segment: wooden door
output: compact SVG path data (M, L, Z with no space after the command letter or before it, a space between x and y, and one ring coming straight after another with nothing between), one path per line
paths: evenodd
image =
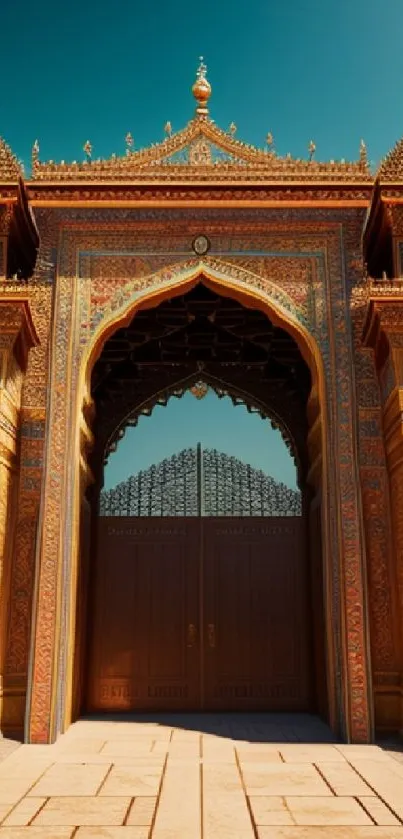
M303 518L151 518L107 517L99 519L98 544L94 590L93 630L91 642L87 711L220 709L225 710L311 710L311 665L309 653L308 582Z
M311 706L311 677L308 650L307 577L305 559L303 518L204 519L203 577L204 581L204 677L206 709L239 710L308 710Z
M98 540L95 575L93 630L90 645L90 669L87 706L88 711L107 711L151 709L168 710L190 710L200 707L200 647L197 632L199 621L199 521L195 519L173 519L109 517L99 519Z

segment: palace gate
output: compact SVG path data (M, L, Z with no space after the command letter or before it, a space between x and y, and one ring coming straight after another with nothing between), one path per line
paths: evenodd
M89 679L86 711L123 710L312 710L314 706L309 615L311 601L305 525L299 494L237 460L200 447L184 451L101 496L101 515L97 524L97 555L94 569L93 626L88 667Z
M85 706L119 701L147 706L175 702L175 692L188 692L189 706L273 706L278 702L317 707L337 734L350 741L370 742L377 731L397 731L403 726L403 383L403 140L389 154L373 177L363 142L355 162L317 160L312 142L304 160L277 153L270 133L260 149L239 141L234 124L225 132L209 117L210 86L202 63L193 89L197 111L184 130L173 132L168 122L162 142L137 150L129 133L124 154L97 161L87 141L84 160L68 163L41 160L39 142L34 144L29 178L4 141L0 139L0 718L2 730L35 743L53 742ZM164 575L154 516L150 536L141 517L134 526L121 516L117 527L143 533L122 537L122 570L132 550L140 558L150 537L158 575L152 583L144 560L136 560L142 586L156 597L172 626L168 659L153 658L156 678L145 669L139 644L126 646L117 633L129 631L114 618L116 649L123 650L118 669L125 674L121 690L107 660L100 667L86 651L98 648L96 577L93 564L99 557L99 574L107 579L109 537L96 549L97 516L105 456L132 416L200 381L261 410L277 424L295 456L303 502L303 525L307 533L307 557L292 565L291 532L278 544L267 517L243 520L241 537L235 538L229 519L197 517L175 519L176 536L165 532L173 588L162 606ZM281 624L271 660L280 656L282 642L292 660L288 623L258 576L280 549L286 558L272 569L274 583L292 600L294 622L305 604L296 598L297 583L311 579L311 641L307 640L308 668L264 671L259 663ZM257 657L247 670L242 648L236 665L234 643L241 619L249 624L244 636ZM141 602L130 630L138 639L150 622L150 596ZM256 610L248 612L242 579L255 574ZM220 621L227 608L232 641L225 637ZM126 617L139 588L127 588ZM305 659L304 632L294 661ZM239 571L230 576L227 559L230 553ZM93 667L93 682L86 681L86 661ZM217 556L218 579L209 561Z

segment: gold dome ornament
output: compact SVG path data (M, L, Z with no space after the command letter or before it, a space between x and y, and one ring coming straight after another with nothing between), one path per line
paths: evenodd
M198 104L195 112L200 116L208 116L208 109L207 104L211 94L211 86L206 77L207 69L206 65L204 64L203 57L200 57L200 63L197 72L196 80L192 88L193 94Z

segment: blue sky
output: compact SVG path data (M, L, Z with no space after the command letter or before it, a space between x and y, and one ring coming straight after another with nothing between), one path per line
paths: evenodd
M213 90L211 115L224 129L234 119L240 138L262 145L269 129L273 132L278 152L304 156L310 138L316 141L318 158L356 158L361 137L367 141L370 159L377 162L403 133L403 103L400 90L403 73L403 0L267 0L206 0L193 4L187 0L97 0L70 0L64 4L48 0L1 0L1 38L2 76L0 131L20 157L29 163L31 145L38 137L43 159L73 159L83 157L82 144L90 138L96 157L124 150L124 135L130 130L139 146L162 139L164 122L169 118L175 130L183 126L194 112L190 91L199 54L205 55Z
M180 399L171 398L166 407L156 406L150 417L140 417L138 425L134 428L128 428L115 453L111 455L105 471L105 489L109 489L136 472L146 468L185 448L195 447L199 441L206 448L215 448L224 453L237 456L292 488L296 488L296 468L279 431L272 429L270 422L248 412L243 405L234 407L229 397L220 399L210 390L200 402L189 392Z
M32 143L39 138L42 159L82 159L84 141L91 140L95 157L124 152L124 138L128 130L133 134L137 148L162 139L164 122L170 120L175 131L186 125L195 107L190 90L201 53L205 58L212 87L211 116L223 129L235 120L240 139L263 146L268 130L273 133L278 153L305 157L310 139L316 142L318 159L357 159L361 137L367 142L369 157L375 167L403 132L403 100L400 89L403 76L403 0L252 0L208 0L193 4L187 0L113 0L71 0L65 4L47 0L1 0L0 24L2 72L1 85L0 133L29 167ZM137 468L143 468L150 453L156 461L191 441L214 445L287 478L283 445L270 433L268 424L211 397L199 404L190 396L141 421L139 428L128 432L121 455L117 454L114 477L119 480Z

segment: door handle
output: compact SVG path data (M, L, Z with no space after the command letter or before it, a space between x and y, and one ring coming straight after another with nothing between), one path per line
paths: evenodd
M190 648L194 647L196 643L197 639L197 630L195 625L191 623L188 625L187 634L187 647Z
M216 644L215 631L215 626L213 623L209 623L211 624L208 624L208 641L210 648L215 648Z

